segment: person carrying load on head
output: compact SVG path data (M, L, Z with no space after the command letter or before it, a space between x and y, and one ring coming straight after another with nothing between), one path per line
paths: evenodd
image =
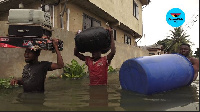
M17 84L19 85L23 85L23 88L24 92L43 92L45 91L44 86L45 79L47 74L47 71L52 71L54 70L63 68L64 66L63 60L60 52L58 48L58 41L57 39L53 39L53 45L55 49L55 51L57 55L57 63L55 63L47 61L38 61L38 58L40 54L41 50L39 49L35 49L26 48L24 55L25 59L26 64L27 63L24 67L22 75L22 78L18 79L15 79L11 80L10 84L13 85Z
M111 49L107 56L100 57L102 56L100 55L104 53L100 50L94 51L90 51L91 54L92 52L92 57L83 55L79 50L75 44L74 52L74 55L78 57L80 60L85 61L85 62L88 67L90 81L90 85L107 85L107 75L108 67L111 63L111 61L113 58L116 52L116 49L113 36L113 31L110 27L107 29L110 37L110 49ZM97 31L96 31L97 33L99 32ZM90 41L89 39L88 41Z

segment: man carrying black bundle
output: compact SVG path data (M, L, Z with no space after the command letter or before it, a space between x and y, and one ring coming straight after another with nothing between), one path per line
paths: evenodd
M85 56L82 54L80 52L75 45L74 51L74 55L78 57L80 60L85 61L85 62L88 67L89 74L90 80L90 85L107 85L107 74L108 66L110 65L111 61L113 58L116 52L115 44L114 41L113 36L113 32L111 28L110 27L106 30L108 30L110 35L111 41L110 45L111 47L111 51L107 56L101 57L102 51L94 51L90 53L92 53L92 57L88 56Z
M47 73L47 71L52 71L56 69L60 69L64 67L64 65L62 57L60 52L58 48L58 41L57 39L53 39L53 45L55 49L55 51L57 55L57 63L53 63L48 61L38 61L38 56L39 58L40 52L42 50L35 50L37 51L28 48L26 49L24 54L25 60L26 64L27 63L24 67L22 75L22 78L18 80L16 79L11 80L11 85L20 84L18 85L23 85L24 92L44 92L44 84Z

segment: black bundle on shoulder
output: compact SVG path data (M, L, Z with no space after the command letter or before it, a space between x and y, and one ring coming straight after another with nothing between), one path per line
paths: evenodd
M89 28L85 30L80 33L78 33L75 37L75 44L78 50L83 53L86 52L91 52L100 51L104 54L108 52L110 49L111 40L110 36L109 31L105 29L102 27L93 27Z

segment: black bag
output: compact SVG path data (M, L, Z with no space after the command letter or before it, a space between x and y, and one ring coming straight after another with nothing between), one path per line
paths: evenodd
M45 29L41 26L36 26L20 25L9 25L8 32L9 36L25 37L42 37L44 35L51 37L52 33L52 31Z
M75 36L75 44L78 50L83 53L86 52L91 52L100 51L104 54L108 52L110 49L111 40L110 36L109 31L105 29L102 27L93 27L89 28L83 31Z

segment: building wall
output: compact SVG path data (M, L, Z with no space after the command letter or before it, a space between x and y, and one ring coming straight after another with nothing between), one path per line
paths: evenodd
M124 34L123 30L122 30L118 28L114 27L117 31L116 32L117 39L115 40L120 43L124 43Z
M36 0L34 3L30 4L23 3L24 4L24 9L39 9L41 5L41 2L39 0ZM0 21L7 21L8 19L9 10L5 12L1 12L1 14L0 14ZM16 8L13 8L11 7L11 9L16 9ZM19 1L16 1L19 2ZM19 8L17 7L17 8ZM18 5L18 4L17 4ZM2 5L1 6L2 6Z
M101 26L105 28L106 28L106 22L108 21L106 21L102 18L95 15L84 9L77 6L78 5L71 4L67 4L67 8L70 10L69 19L69 31L73 32L75 35L78 30L82 30L83 26L83 13L87 14L87 15L96 19L100 21L101 21ZM117 33L116 41L120 43L124 43L124 36L125 32L127 34L129 34L115 26L112 27L115 29L116 29ZM59 15L59 14L62 10L60 9L63 9L64 5L65 4L61 4L55 7L55 15ZM60 16L56 16L55 21L55 26L56 28L60 28ZM64 25L64 29L67 29L67 13L65 13L63 17ZM134 46L135 44L135 39L133 38L131 38L131 45ZM132 37L134 36L129 35Z
M117 19L121 22L137 32L141 35L142 35L142 18L141 3L138 1L140 0L135 0L139 8L139 19L137 20L133 15L133 0L107 0L107 2L106 2L102 0L89 0L97 6L101 8L106 12L107 12L112 16ZM83 13L84 13L96 19L101 21L101 26L105 27L106 29L106 21L102 18L101 18L78 6L70 3L69 4L68 2L67 7L70 11L69 18L69 31L71 31L75 34L78 30L82 29L83 25ZM64 7L64 2L63 2L58 5L54 7L54 27L57 28L61 28L60 18L60 14ZM124 34L129 34L124 31L120 29L117 27L111 26L114 27L117 31L117 42L122 43L124 43ZM41 3L40 1L37 1L32 4L24 4L24 9L37 9L40 7ZM64 29L67 29L67 12L65 12L63 17L64 23ZM8 16L8 12L7 12L1 16L0 19L0 20L5 21L7 21ZM135 46L135 39L131 34L129 35L131 38L131 45L134 46Z
M8 13L6 12L2 13L1 12L0 20L3 21L7 21L8 19Z
M64 63L70 63L72 59L75 59L81 64L85 63L73 55L73 52L75 44L74 40L75 34L78 30L82 30L83 22L83 13L84 13L96 19L101 21L101 26L106 27L106 21L104 19L97 16L92 13L73 4L67 4L67 8L70 9L69 27L69 31L67 31L67 13L65 12L63 20L64 20L64 29L60 29L60 13L64 7L64 4L60 4L56 6L55 5L54 10L55 15L54 20L55 20L52 37L60 39L64 41L64 49L61 53L63 57ZM137 20L133 15L133 0L107 0L105 3L105 0L88 0L93 3L118 20L129 27L137 32L141 35L142 26L141 22L142 20L141 9L141 5L139 0L135 0L139 8L139 19ZM0 60L0 69L1 73L0 77L8 77L10 76L21 77L22 73L23 66L26 64L23 56L25 49L21 48L0 48L1 55ZM110 65L114 68L120 68L123 62L128 59L143 56L149 56L149 51L134 46L134 42L135 42L134 38L131 38L131 45L124 44L124 34L128 33L118 27L114 26L113 27L117 32L117 38L115 42L116 48L116 53ZM0 36L6 36L8 33L8 27L7 20L8 12L4 13L6 14L0 16ZM39 60L42 61L49 61L56 62L56 54L49 51L42 51ZM29 8L36 9L40 6L40 2L35 2L34 4L26 5L25 4L25 8ZM48 75L52 74L59 75L63 73L63 69L53 71L49 72L48 71ZM83 53L86 55L92 55L87 53ZM108 54L104 54L103 56Z
M119 21L121 22L136 32L140 35L142 36L142 5L139 0L135 0L136 4L137 3L139 10L139 16L138 21L133 15L133 0L106 0L106 3L105 0L88 0L97 6L102 9L106 12L108 12L108 13Z
M164 53L162 51L158 49L153 49L155 50L148 50L151 56L154 52L155 55L160 55Z
M0 48L0 54L1 52L0 61L0 70L1 72L0 77L8 77L10 76L21 77L23 68L26 63L24 61L24 56L23 56L25 49L21 48ZM139 47L135 47L128 45L127 45L117 42L115 42L116 48L116 54L113 59L111 63L111 66L114 68L120 68L123 62L128 59L143 56L148 56L149 54L149 52L147 50L138 48ZM65 64L68 63L70 63L72 59L75 59L81 64L85 63L76 57L75 58L73 51L75 46L75 42L74 39L75 35L74 33L70 31L66 31L66 29L61 29L56 28L58 29L54 29L52 37L57 38L63 40L64 44L64 50L60 52L62 56ZM49 61L56 62L56 54L51 52L52 51L44 51L44 49L41 53L41 55L39 57L39 61ZM8 24L6 24L6 21L0 21L0 31L0 36L4 36L7 35L6 31L8 28ZM63 72L62 68L58 70L56 70L48 72L48 76L52 74L59 75L61 75ZM88 55L90 56L92 55L88 53L84 53L84 55ZM104 56L108 54L105 54L101 56Z

